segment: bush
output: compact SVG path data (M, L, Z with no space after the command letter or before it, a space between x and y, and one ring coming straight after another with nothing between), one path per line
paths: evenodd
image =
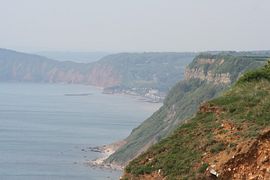
M201 167L199 168L198 172L200 173L204 173L208 167L210 165L207 163L203 163Z
M246 73L239 79L238 83L248 82L252 81L257 80L265 79L270 81L270 61L268 61L266 65L262 68L254 71L250 71Z
M211 148L210 152L213 153L217 153L225 149L225 147L224 143L219 143L215 145L213 145L215 146Z
M150 164L146 165L143 165L139 167L133 168L127 167L126 170L128 173L131 173L135 175L136 176L137 176L145 174L150 174L153 170L153 169Z

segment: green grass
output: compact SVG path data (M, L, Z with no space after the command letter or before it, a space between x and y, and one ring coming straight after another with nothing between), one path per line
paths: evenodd
M205 101L216 97L229 88L230 84L215 84L197 79L190 79L190 80L182 81L178 83L171 89L166 98L162 107L138 127L134 129L130 135L125 139L127 143L112 155L108 158L107 162L112 162L122 164L137 156L138 152L145 148L149 147L149 142L155 143L158 142L171 134L183 120L190 118L195 114L200 104ZM187 67L192 68L204 69L205 73L210 71L213 73L230 73L232 83L235 83L236 79L245 71L263 66L265 62L266 58L262 58L256 57L256 58L244 56L237 56L225 54L217 55L208 55L202 54L195 58L195 60ZM201 64L197 62L199 58L212 59L216 59L215 63L209 65ZM238 101L239 97L222 98L220 101ZM233 112L236 111L235 106L231 106L229 111ZM220 64L223 60L224 58L224 63Z
M250 71L246 73L240 78L238 82L239 84L241 83L253 81L259 80L263 79L270 80L270 61L268 61L266 65L262 68L258 69L254 71Z
M239 137L239 141L243 141L249 139L258 137L258 136L264 128L270 126L270 75L266 78L265 74L261 76L262 71L267 73L270 69L270 63L269 63L260 70L245 74L230 90L220 97L208 102L209 105L213 107L219 107L224 111L219 118L214 113L198 112L196 116L178 128L172 135L153 146L146 152L131 162L126 168L126 172L136 176L147 174L156 171L161 170L163 175L169 179L182 179L186 178L190 179L195 178L204 172L208 165L203 164L196 169L195 165L201 164L203 153L207 151L213 154L216 154L222 151L237 147L237 143L231 143L227 144L223 142L219 142L213 138L213 132L221 127L222 120L230 120L235 126L237 128L242 129L243 123L248 127L243 131L240 130L234 134ZM222 133L226 133L226 131L219 131Z
M219 153L219 152L224 150L225 148L225 144L221 142L222 143L218 143L213 146L210 150L211 153Z
M196 116L190 123L184 124L179 128L176 131L172 136L163 140L159 143L151 147L148 151L150 153L145 153L140 157L131 162L126 168L126 172L133 174L136 176L141 175L138 173L138 169L146 169L147 167L151 167L152 172L161 169L165 176L172 179L179 176L184 175L192 174L192 165L198 162L202 155L202 153L198 148L208 141L207 138L202 136L204 134L210 132L211 128L216 126L215 117L212 113L201 113ZM141 163L143 159L153 159L154 160L150 161ZM202 141L198 143L198 137Z
M209 166L209 164L205 163L204 162L200 168L199 168L198 172L200 173L204 173Z

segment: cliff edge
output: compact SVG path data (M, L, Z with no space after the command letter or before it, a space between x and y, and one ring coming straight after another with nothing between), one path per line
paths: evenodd
M269 109L270 105L270 61L263 68L244 74L236 84L223 95L217 98L202 104L199 109L195 117L187 121L183 124L171 135L152 147L144 153L129 163L125 170L124 179L221 179L270 179L270 161L269 157L270 151L270 113Z

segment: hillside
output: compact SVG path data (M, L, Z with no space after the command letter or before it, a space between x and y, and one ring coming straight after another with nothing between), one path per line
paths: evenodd
M132 87L142 88L145 87L158 89L162 91L168 91L173 85L184 77L185 66L189 64L193 59L196 55L193 53L121 53L117 54L111 55L105 57L99 61L99 64L108 64L118 71L121 75L121 81L123 86L131 88Z
M148 93L152 90L155 90L153 95L161 96L168 92L169 89L177 82L183 78L184 68L187 64L191 62L195 55L194 53L121 53L107 56L98 61L91 63L78 63L67 61L62 62L54 60L41 56L13 51L4 49L0 49L0 81L38 82L49 83L61 83L84 84L105 87L105 92L110 93L126 93L130 92L136 95L144 95Z
M5 82L13 81L18 82L58 83L88 84L96 86L112 86L119 83L119 79L116 73L112 71L110 67L104 67L100 68L98 72L93 72L93 64L88 64L69 62L61 62L44 57L36 55L18 52L4 49L0 49L0 81Z
M239 81L223 95L217 98L202 104L199 109L196 116L182 124L174 133L149 149L146 153L144 153L134 160L126 167L124 179L217 179L270 179L270 162L269 158L270 150L270 113L269 109L270 105L270 62L264 67L252 72L247 73L241 77Z
M217 96L233 84L243 72L262 66L266 59L265 57L245 56L233 53L222 53L213 55L208 53L206 54L202 54L196 57L193 62L189 64L185 71L185 79L174 86L169 93L164 101L164 105L156 112L138 127L134 129L131 133L125 140L126 144L122 146L106 160L106 163L116 164L124 166L132 159L134 158L151 146L165 137L166 137L175 130L178 125L186 119L191 117L197 110L199 106L203 101L211 99Z

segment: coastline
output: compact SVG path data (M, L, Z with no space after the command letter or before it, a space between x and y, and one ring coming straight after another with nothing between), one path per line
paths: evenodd
M107 145L100 146L94 147L89 147L89 150L93 152L97 152L101 154L102 156L100 157L86 162L87 165L94 168L108 169L113 170L120 170L120 171L124 169L124 167L116 164L109 163L105 163L106 159L112 154L115 152L127 142L124 141L120 141Z
M108 88L103 88L102 94L120 95L125 95L133 97L137 97L139 100L150 103L162 103L166 96L166 94L158 91L159 90L153 89L148 89L144 88L144 89L131 88L125 89L117 87L112 87Z
M111 170L119 171L123 171L124 170L124 166L119 164L111 163L106 162L106 161L109 157L111 155L124 145L126 144L126 141L122 140L106 145L92 147L88 147L88 151L95 152L101 154L101 157L96 158L91 160L88 160L84 163L88 166L92 168L97 168ZM138 101L149 103L153 105L158 108L157 109L163 105L162 101L155 101L154 99L138 94L132 94L124 92L116 92L110 93L104 92L104 88L100 88L101 91L102 89L102 93L105 94L116 96L125 96L136 99Z

